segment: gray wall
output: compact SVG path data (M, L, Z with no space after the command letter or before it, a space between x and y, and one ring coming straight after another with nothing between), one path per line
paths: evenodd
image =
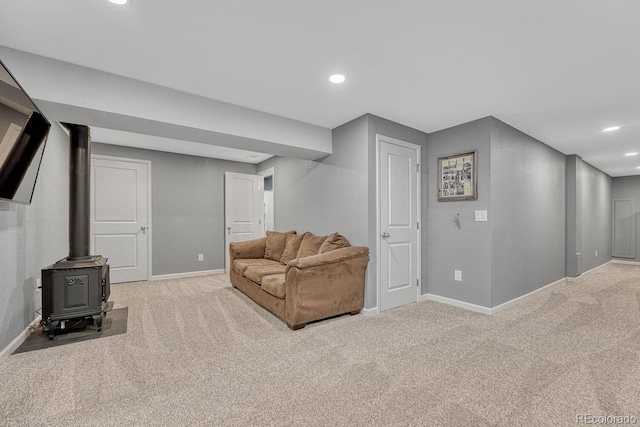
M158 275L219 269L224 269L224 171L256 174L256 165L227 161L102 144L93 142L91 153L128 158L151 160L152 196L152 275ZM198 254L204 254L204 262L197 261Z
M537 140L494 118L491 118L491 205L489 216L492 237L491 248L491 308L535 290L565 277L565 156Z
M0 350L6 348L37 316L35 311L41 304L35 297L36 279L40 277L40 269L68 255L68 137L57 124L53 124L49 135L31 206L20 205L0 201Z
M565 248L566 252L565 257L565 276L574 278L578 276L582 273L582 254L581 252L582 244L582 159L576 155L571 155L566 157L565 168L565 186L566 202L565 213L566 217L565 226Z
M607 262L611 259L612 247L612 195L613 179L605 173L585 162L582 162L581 173L582 231L581 247L582 263L582 274Z
M577 264L565 266L566 252L582 252L582 271L587 271L609 261L611 252L611 178L575 156L567 156L491 116L479 120L431 134L428 138L430 209L428 237L428 293L490 308L495 307L564 278L569 268L577 269ZM478 200L465 202L437 202L437 157L478 149ZM474 212L478 209L488 209L488 222L474 222ZM463 270L463 282L454 282L453 269ZM459 212L462 230L453 225L453 218Z
M369 246L370 257L365 288L365 308L377 307L376 255L376 225L377 221L376 200L376 135L380 134L424 146L426 142L426 133L372 115L366 114L333 130L333 154L319 161L309 161L289 158L275 157L260 164L258 170L274 167L275 179L275 225L277 230L296 230L300 232L309 231L321 235L337 231L344 235L355 245ZM427 154L423 148L423 158Z
M337 231L344 235L355 245L368 245L367 228L367 193L368 189L366 139L367 124L366 117L361 117L333 130L333 154L317 161L280 157L274 157L259 164L258 171L274 166L274 180L275 228L280 231L291 230L302 232L309 231L318 235L324 235Z
M482 119L430 134L427 138L428 182L428 199L429 205L428 230L423 231L423 248L427 245L426 258L424 248L422 266L427 272L427 287L428 293L486 307L491 307L491 226L494 222L495 211L491 209L492 183L491 165L491 117ZM477 150L478 199L473 201L437 202L437 162L439 157ZM475 210L488 210L488 222L474 222ZM454 281L454 270L462 270L462 281ZM453 222L458 213L461 229Z
M640 215L637 214L640 210L640 176L630 176L628 177L616 177L612 179L612 199L623 198L634 198L636 203L633 213L636 223L636 234L635 238L636 250L636 259L622 258L623 260L640 262L640 251L637 249L640 248Z
M612 217L611 204L613 179L606 174L585 162L578 155L569 155L566 160L566 277L575 277L609 261L612 253Z

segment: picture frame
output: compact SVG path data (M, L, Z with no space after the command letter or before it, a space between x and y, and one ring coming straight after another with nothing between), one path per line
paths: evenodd
M439 202L452 201L477 200L477 150L438 158L438 190L437 199Z

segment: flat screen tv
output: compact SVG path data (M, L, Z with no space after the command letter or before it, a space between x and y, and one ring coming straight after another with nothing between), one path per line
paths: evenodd
M24 204L30 204L31 202L47 136L50 128L50 123L42 114L1 61L0 62L0 200L8 200Z

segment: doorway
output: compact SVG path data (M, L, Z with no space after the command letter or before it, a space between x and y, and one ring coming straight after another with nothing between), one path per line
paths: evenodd
M258 173L258 175L263 177L264 199L264 222L266 231L275 231L275 201L274 168L271 167Z
M420 293L420 258L421 242L419 229L421 216L420 193L420 166L421 146L381 135L377 135L377 172L378 228L377 238L378 312L383 311L418 301Z

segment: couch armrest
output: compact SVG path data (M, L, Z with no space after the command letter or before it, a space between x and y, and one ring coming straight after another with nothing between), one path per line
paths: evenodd
M287 265L287 270L293 267L300 269L304 269L316 267L328 264L337 263L360 257L368 257L370 248L362 246L350 246L323 253L302 258L298 258L290 261Z
M365 271L369 260L369 251L367 247L356 247L339 248L326 253L293 260L288 263L286 275L285 310L285 321L290 328L297 329L309 322L347 313L357 314L363 307L364 303Z
M229 246L230 263L232 264L234 259L250 259L263 258L265 253L266 243L266 237L240 242L231 242Z

